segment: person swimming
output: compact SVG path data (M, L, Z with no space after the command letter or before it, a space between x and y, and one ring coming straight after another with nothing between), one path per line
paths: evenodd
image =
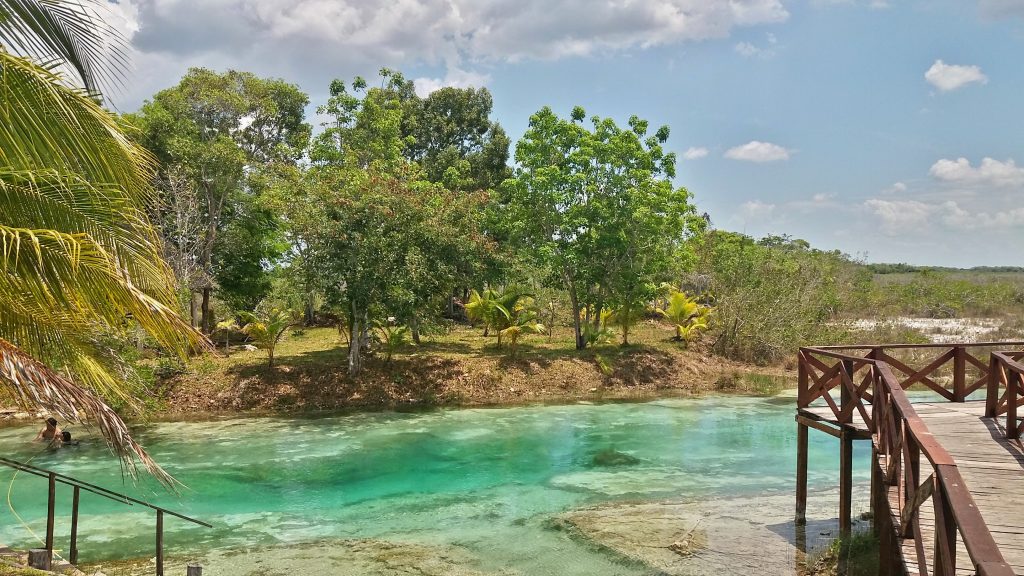
M75 446L79 445L79 441L73 440L70 431L65 430L61 432L59 441L55 441L56 447L71 446Z
M45 426L37 435L34 441L39 441L44 440L51 443L60 438L62 431L56 419L52 417L45 420Z

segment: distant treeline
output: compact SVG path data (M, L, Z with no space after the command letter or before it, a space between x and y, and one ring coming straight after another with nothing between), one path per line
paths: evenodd
M1002 273L1024 273L1024 267L1014 266L980 266L969 268L941 267L942 266L919 266L902 263L874 263L864 265L875 274L890 274L909 273L932 272L945 272Z

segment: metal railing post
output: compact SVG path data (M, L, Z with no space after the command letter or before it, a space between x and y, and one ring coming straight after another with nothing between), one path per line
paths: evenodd
M80 488L75 485L73 491L72 513L71 526L70 545L69 562L74 566L77 562L78 553L77 544L78 520L79 509Z
M164 576L163 563L163 511L157 508L156 523L156 576Z
M52 559L54 544L55 501L55 494L56 478L55 473L51 472L48 475L48 494L47 517L47 521L45 543L45 548Z

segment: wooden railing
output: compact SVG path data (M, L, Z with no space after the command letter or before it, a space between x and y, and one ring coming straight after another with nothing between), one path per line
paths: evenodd
M155 568L157 576L164 576L163 533L163 522L165 514L208 528L213 528L210 524L158 506L58 473L6 458L0 457L0 464L48 480L48 497L45 545L48 559L52 559L54 546L55 506L56 484L62 484L73 487L69 555L68 562L75 566L78 559L78 544L77 539L80 493L84 491L130 506L137 505L155 511Z
M872 403L872 390L868 384L867 371L880 360L889 365L897 382L905 390L913 386L930 390L947 401L964 402L969 395L987 386L990 390L993 384L990 378L990 360L978 354L985 350L1000 350L1012 347L1024 347L1024 342L987 342L983 343L957 344L824 346L800 349L799 358L798 408L808 408L814 401L822 400L831 410L837 421L842 424L860 424L875 432L867 407ZM923 369L912 368L910 360L898 357L907 354L925 357L915 359L914 364L924 364ZM845 361L829 364L828 356L844 356ZM946 385L940 382L940 374L945 375ZM837 388L841 397L837 398L832 394Z
M885 489L875 491L875 512L877 521L884 512L886 526L881 530L883 553L896 554L897 537L914 540L917 569L921 575L953 576L956 570L958 534L965 547L976 574L988 576L1013 576L1013 571L1005 561L981 515L952 457L934 438L907 397L905 387L922 385L950 401L960 402L987 383L992 388L990 364L980 361L969 349L1015 346L1022 344L1005 342L962 345L820 347L800 349L798 402L801 409L820 399L827 405L838 423L864 426L871 432L877 459L872 463ZM890 351L911 349L927 352L928 364L918 371L892 355ZM934 514L934 529L927 549L922 530L921 510L930 501ZM1021 374L1017 367L1011 367L1013 385L1006 387L1009 406L1020 392ZM935 374L948 364L952 365L949 388L940 385ZM832 393L839 388L838 400ZM998 359L1004 355L991 354Z
M986 416L997 418L1001 415L1006 414L1005 435L1010 439L1020 439L1024 430L1024 422L1019 422L1018 409L1024 406L1024 365L1020 361L1024 356L1024 352L1006 352L992 352L990 360L988 391L986 401Z

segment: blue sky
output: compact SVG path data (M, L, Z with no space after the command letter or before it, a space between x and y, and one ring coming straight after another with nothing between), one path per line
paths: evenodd
M784 233L874 261L961 266L1024 265L1024 121L1020 108L1024 87L1024 0L902 1L860 0L519 0L124 0L111 6L111 17L132 40L136 70L127 88L113 100L121 110L132 110L157 89L173 85L188 66L243 69L296 82L319 104L332 77L373 76L381 65L400 69L425 92L440 85L484 85L494 94L495 115L515 140L523 132L530 114L546 104L565 114L577 103L593 114L625 120L631 113L673 128L669 144L682 158L677 184L687 187L718 227L753 234Z

